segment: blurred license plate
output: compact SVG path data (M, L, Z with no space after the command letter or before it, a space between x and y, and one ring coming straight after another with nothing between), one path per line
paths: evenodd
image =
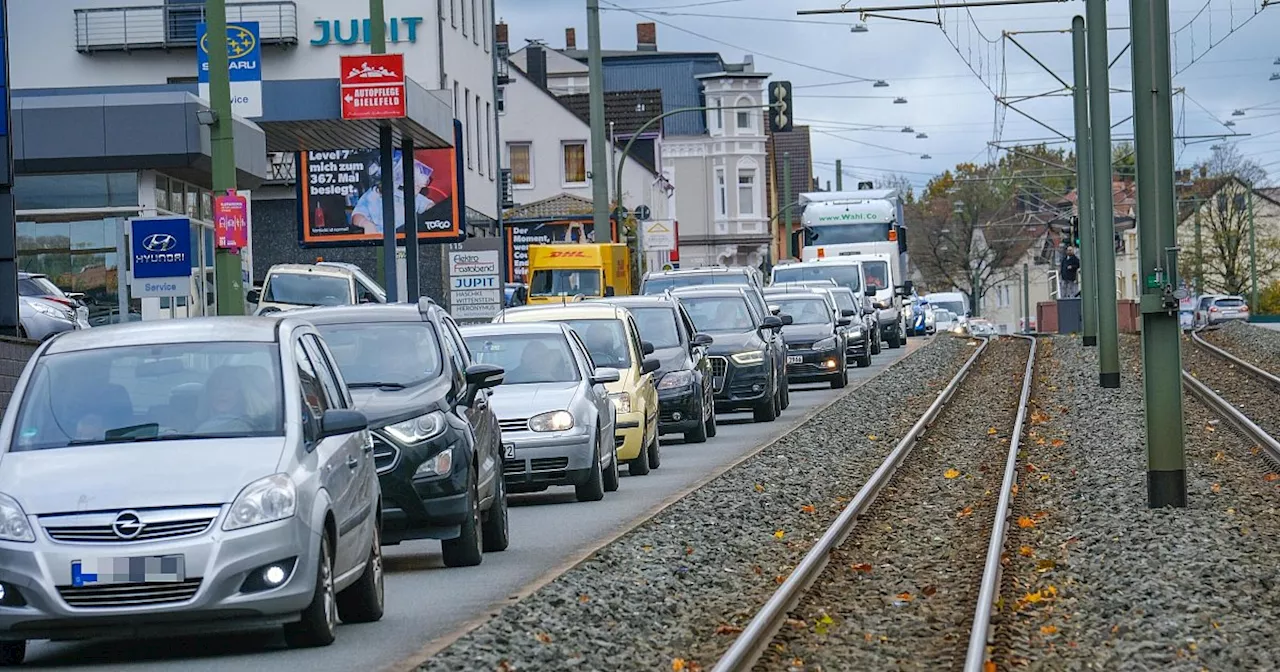
M789 355L787 358L787 364L798 364L803 362L803 357L798 355Z
M94 558L72 561L71 565L72 587L80 587L98 585L143 583L175 583L185 581L185 569L184 556L180 555L119 558Z
M516 454L515 451L515 443L505 443L503 446L503 455L504 459L514 459Z

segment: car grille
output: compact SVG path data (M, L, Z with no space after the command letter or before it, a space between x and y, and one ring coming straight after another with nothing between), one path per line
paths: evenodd
M185 602L193 598L201 585L201 579L197 578L175 583L142 583L77 587L59 587L58 591L64 601L70 606L76 608L108 608L155 605Z
M568 457L556 457L552 458L538 458L526 461L519 459L505 461L503 467L504 477L514 478L521 482L536 484L541 483L560 481L566 478L569 461Z
M515 419L500 419L499 424L500 430L506 432L517 432L528 431L529 418L519 418Z
M373 437L374 452L373 453L376 470L378 474L383 474L393 470L399 460L400 454L400 449L396 446L376 434Z
M812 349L813 343L811 342L793 342L787 344L788 350L808 350Z
M717 377L722 377L727 374L728 366L728 360L724 357L714 356L708 358L712 366L713 375Z
M75 543L126 543L152 541L194 536L205 532L216 519L219 509L215 507L203 507L198 509L154 512L140 511L136 514L143 524L141 532L129 539L116 534L114 524L117 514L113 513L50 517L43 520L43 528L50 538L58 542Z

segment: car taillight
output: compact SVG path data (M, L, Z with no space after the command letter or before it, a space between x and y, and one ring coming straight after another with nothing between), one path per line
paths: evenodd
M1210 312L1217 312L1219 311L1218 307L1214 306L1213 306L1209 308Z
M1243 305L1240 309L1241 312L1249 312L1249 308L1246 304L1244 307Z

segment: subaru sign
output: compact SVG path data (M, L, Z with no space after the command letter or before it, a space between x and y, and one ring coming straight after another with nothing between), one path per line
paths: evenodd
M131 223L132 292L135 297L186 296L190 293L190 278L193 264L192 253L191 224L188 218L179 217L135 218Z
M233 114L254 119L262 116L262 55L258 22L244 22L227 24L227 38L228 62ZM197 27L197 50L199 95L206 101L210 100L209 65L209 42L206 23L200 22Z

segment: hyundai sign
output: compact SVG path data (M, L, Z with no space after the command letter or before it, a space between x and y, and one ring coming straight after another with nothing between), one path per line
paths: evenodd
M186 296L190 295L190 278L193 264L190 219L181 217L137 218L131 221L130 244L132 268L132 292L135 297Z
M227 24L227 36L228 62L233 114L248 118L256 118L263 116L262 71L262 55L258 22L244 22ZM199 95L206 101L210 100L209 67L209 40L207 34L207 24L202 22L197 25L197 47Z

